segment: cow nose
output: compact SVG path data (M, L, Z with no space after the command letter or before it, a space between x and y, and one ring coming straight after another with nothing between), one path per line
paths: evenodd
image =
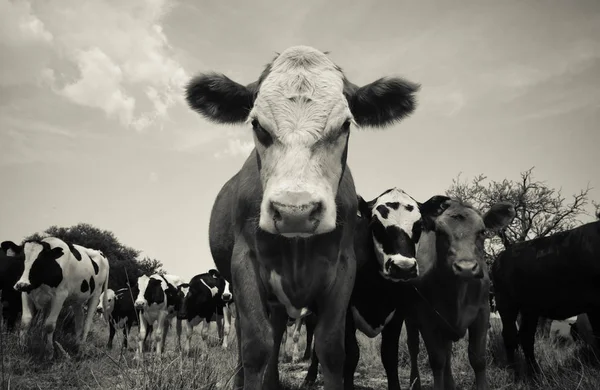
M102 307L97 307L96 312L98 313L102 313L103 311Z
M309 192L286 192L271 200L270 205L270 213L277 230L280 234L301 235L305 234L308 235L312 234L317 228L323 213L323 202L314 198Z
M399 280L407 280L415 278L418 276L418 268L416 260L408 261L404 261L399 264L395 262L390 259L387 265L389 274L391 278Z
M484 275L482 269L477 261L471 260L458 260L453 263L453 269L455 274L460 277L471 278L480 278Z
M14 289L20 292L29 292L31 289L31 285L29 282L23 281L19 281L14 285Z
M224 301L229 301L231 298L231 294L229 293L223 293L222 297Z
M134 305L136 309L143 309L145 307L146 303L145 301L135 301Z

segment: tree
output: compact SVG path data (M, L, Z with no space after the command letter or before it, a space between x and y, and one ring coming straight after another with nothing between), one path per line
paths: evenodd
M595 213L594 213L597 219L600 220L600 203L599 203L592 201L592 203L595 208Z
M45 230L43 234L35 233L23 240L41 239L50 236L56 237L67 242L102 251L104 255L108 258L110 266L109 287L113 289L125 287L128 281L133 286L137 282L137 278L144 274L148 275L162 271L163 264L158 260L145 257L139 261L138 258L140 251L122 244L111 231L106 230L102 230L86 223L80 223L71 227L64 227L52 226Z

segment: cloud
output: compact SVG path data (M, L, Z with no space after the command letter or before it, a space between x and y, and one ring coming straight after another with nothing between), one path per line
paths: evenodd
M149 181L152 183L158 182L159 178L157 173L155 172L151 172L149 175Z
M254 141L244 141L239 138L235 138L233 139L228 139L228 143L227 148L221 151L214 153L214 157L218 159L220 158L240 156L247 157L250 153L254 147Z
M161 24L172 7L173 0L124 0L116 2L67 0L40 2L0 0L0 30L2 34L0 46L3 52L3 65L0 80L0 86L29 83L52 88L58 95L77 105L99 109L122 125L139 131L168 120L170 107L183 102L183 85L190 78L177 59Z

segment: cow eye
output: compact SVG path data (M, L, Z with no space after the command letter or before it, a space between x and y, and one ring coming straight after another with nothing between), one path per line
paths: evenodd
M257 119L253 119L252 124L253 130L258 140L262 145L266 147L270 146L273 142L273 139L269 132L264 129L260 124Z
M343 134L347 133L350 129L350 124L351 124L350 120L346 120L342 126L341 129L341 134Z

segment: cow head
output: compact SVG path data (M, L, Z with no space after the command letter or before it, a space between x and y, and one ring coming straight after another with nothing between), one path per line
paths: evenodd
M57 287L62 280L62 269L57 260L64 255L64 250L60 247L53 247L47 242L43 240L41 241L28 241L23 244L23 252L25 256L24 266L24 270L21 276L14 286L14 289L21 292L29 292L44 284L50 287Z
M224 289L222 294L221 295L222 300L227 303L231 301L233 297L233 296L230 289L230 283L226 280L224 278Z
M264 195L260 207L259 227L267 232L288 237L305 237L335 230L337 215L336 198L338 186L346 166L348 142L351 125L385 127L411 114L416 106L414 95L419 86L399 78L382 78L359 88L347 80L342 71L323 53L311 47L295 46L283 51L266 68L257 81L245 86L233 81L222 74L203 74L193 79L187 87L187 101L192 108L211 120L221 123L247 123L252 126L255 146L254 152Z
M181 307L177 315L181 319L185 319L207 303L214 302L216 298L223 295L225 286L225 279L215 270L210 270L209 272L197 275L191 279L189 284L180 285L181 294L179 295L183 297Z
M401 189L393 188L386 191L376 198L368 202L359 196L359 210L361 217L370 220L369 227L373 242L375 253L379 263L381 275L385 278L394 281L405 281L418 275L417 262L415 258L416 244L419 241L421 218L417 202Z
M135 308L139 310L142 310L153 304L164 304L166 299L165 292L162 285L162 281L152 275L153 276L141 275L137 281L139 292L134 304Z
M114 309L116 296L115 291L111 289L106 289L101 295L99 304L97 305L96 312L101 314L106 312L105 318L109 317ZM104 295L106 295L106 307L104 307Z
M444 196L434 196L419 206L422 217L422 231L417 254L421 276L438 267L443 272L464 279L481 278L488 273L484 257L484 242L487 230L496 231L507 227L515 216L515 211L513 205L503 202L496 203L482 216L480 212L468 205Z

